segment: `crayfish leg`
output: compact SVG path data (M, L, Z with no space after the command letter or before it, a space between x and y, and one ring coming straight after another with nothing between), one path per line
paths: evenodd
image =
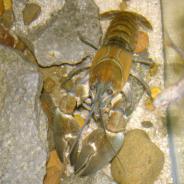
M152 99L151 92L149 85L145 82L143 78L140 77L137 73L132 70L131 71L130 76L131 74L131 76L136 78L142 85L146 91L149 97Z

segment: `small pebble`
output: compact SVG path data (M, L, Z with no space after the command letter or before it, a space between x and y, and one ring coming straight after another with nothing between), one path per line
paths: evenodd
M28 3L30 4L26 4L25 8L23 10L23 20L25 25L28 25L32 22L38 18L41 12L41 7L39 5L32 3Z
M4 9L7 10L12 10L12 0L5 0L3 1L4 5Z
M154 100L158 95L159 93L160 95L161 89L158 87L152 87L151 90L151 95Z
M149 72L151 77L155 76L156 75L158 71L159 65L155 63L152 64L154 65L150 68L150 72Z
M138 53L145 51L148 47L149 42L149 38L147 33L140 31L138 32L138 36L137 40L138 40L136 45L135 52Z
M77 85L76 88L76 96L82 98L86 96L85 90L85 86L83 85Z
M68 114L72 114L73 113L75 108L77 104L77 101L75 97L70 95L66 95L68 96L63 96L60 101L59 106L59 107L61 111Z
M61 177L64 173L64 166L60 161L58 156L56 150L54 150L49 153L49 157L46 168L46 175L44 179L44 184L59 184L61 179Z
M13 36L9 34L8 30L5 30L0 24L0 44L11 47L15 46L14 45L14 37Z
M44 90L49 93L52 92L55 86L56 85L54 80L53 79L48 77L44 82Z
M141 122L142 127L146 128L150 128L154 126L153 125L151 121L145 121Z
M14 21L13 11L11 10L6 10L3 14L0 21L1 21L3 25L7 28L10 28L12 25Z
M75 85L74 81L72 79L67 81L66 82L67 78L68 77L64 77L60 80L61 84L61 88L62 88L70 92L71 91L74 89Z
M153 104L153 100L152 100L149 98L147 99L146 100L144 103L146 109L150 111L156 110L155 109L155 108Z
M79 114L75 114L74 117L74 118L80 127L82 127L83 126L85 121L83 117Z

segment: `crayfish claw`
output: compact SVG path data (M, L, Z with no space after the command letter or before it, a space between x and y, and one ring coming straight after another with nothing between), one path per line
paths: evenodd
M60 112L58 108L56 108L54 114L53 121L53 125L54 139L56 150L61 161L63 162L66 157L64 154L65 153L66 153L68 148L71 147L71 146L75 140L78 134L79 130L80 129L78 125L72 117L67 115L64 115L64 113Z
M75 173L81 176L84 176L92 174L103 168L104 166L108 164L117 153L121 147L123 142L124 136L122 132L120 133L112 133L104 131L104 129L100 128L95 130L89 135L83 141L81 150L75 163L74 166Z

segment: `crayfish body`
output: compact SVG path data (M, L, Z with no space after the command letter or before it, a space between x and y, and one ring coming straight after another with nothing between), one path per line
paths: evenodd
M122 107L117 108L112 105L113 99L120 94L123 93L123 89L129 77L132 64L133 55L137 44L139 44L139 27L145 27L152 30L152 27L147 19L141 15L133 12L123 11L112 11L101 14L101 19L111 19L111 21L104 38L101 48L97 52L92 62L89 72L89 81L91 101L91 109L87 118L83 126L76 137L76 134L75 136L76 141L74 141L71 147L69 156L74 169L75 173L81 176L91 175L109 163L118 152L122 146L124 137L124 121L125 121L123 109ZM96 121L98 127L82 141L82 145L79 144L83 129L89 124L92 118Z

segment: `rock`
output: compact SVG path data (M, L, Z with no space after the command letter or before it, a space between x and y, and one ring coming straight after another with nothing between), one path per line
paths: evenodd
M44 90L49 93L52 92L56 84L54 80L51 78L49 77L45 79L44 82Z
M47 173L44 179L44 184L60 184L60 181L61 177L64 173L64 166L60 161L58 157L57 152L54 150L50 152L49 157L47 164Z
M77 101L75 96L67 95L68 96L63 96L60 101L59 108L61 111L67 114L69 114L73 113L77 104Z
M12 0L0 0L0 21L2 26L3 24L6 28L10 28L12 26L14 19L12 7Z
M118 183L123 184L153 184L156 179L159 175L163 167L164 161L164 155L162 151L153 143L150 140L148 136L144 131L138 129L134 129L136 130L129 131L125 137L124 142L124 144L118 155L118 160L116 157L112 162L111 169L113 177ZM120 165L119 160L121 160L121 164Z
M76 91L76 96L82 98L84 98L88 96L88 91L86 90L86 86L82 84L76 86L76 90L75 93Z
M41 12L41 8L38 4L32 3L28 3L27 5L26 3L25 9L24 7L22 14L23 12L23 20L25 25L29 25L31 22L37 19Z
M142 127L146 128L150 128L153 127L153 123L150 121L142 121L141 123Z
M84 43L81 39L87 41L96 46L98 46L101 35L101 30L98 11L98 8L95 3L91 0L85 0L87 1L79 0L66 0L65 4L62 10L46 29L33 41L34 51L39 64L43 66L59 65L65 63L73 64L77 63L87 56L95 52L95 50L90 46Z
M40 76L37 71L37 68L24 60L14 50L0 46L0 95L0 140L1 144L0 155L0 184L34 183L39 184L43 183L43 179L45 174L45 168L47 157L47 131L46 122L47 120L40 106L39 97L42 85L42 81Z
M14 27L14 32L16 32L19 36L27 38L30 34L39 28L44 25L51 19L53 14L57 13L58 10L61 10L64 4L65 0L55 0L51 2L50 0L34 0L34 3L32 0L31 2L26 0L19 0L17 1L13 1L13 10L15 18ZM28 21L29 25L25 25L24 22L23 15L23 11L27 3L31 4L33 3L40 7L41 9L41 13L37 19L30 23L31 19ZM30 12L31 14L33 13L31 12Z
M102 171L97 172L95 175L93 175L89 176L81 178L81 177L74 175L72 175L63 179L61 183L64 184L71 184L75 183L79 184L77 183L84 184L116 184L113 180Z
M0 22L2 22L2 23L6 28L10 28L12 25L14 20L13 11L11 10L7 10L7 12L6 10L0 18Z
M15 43L14 38L9 32L9 31L2 26L0 24L0 44L3 45L11 47L13 47Z

